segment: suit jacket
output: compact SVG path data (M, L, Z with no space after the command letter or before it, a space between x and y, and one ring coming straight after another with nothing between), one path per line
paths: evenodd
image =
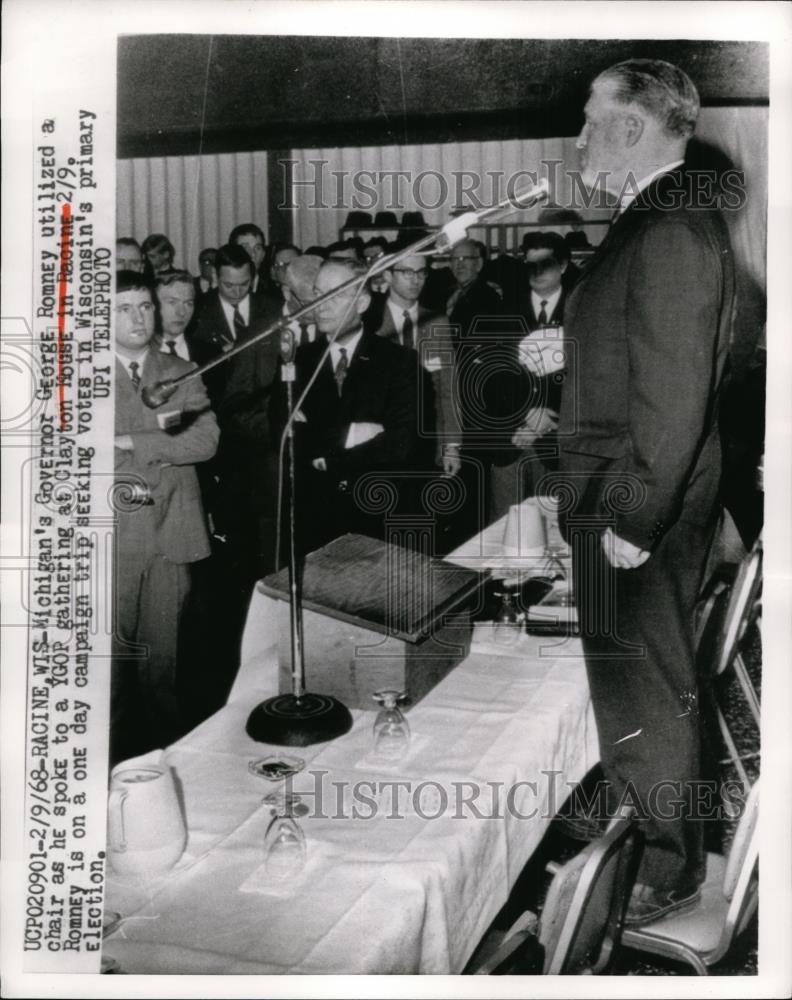
M531 331L537 329L540 325L533 306L532 291L527 280L521 285L518 303L518 310L525 318ZM559 299L551 314L547 316L548 325L563 325L565 301L567 297L567 290L562 287Z
M191 355L194 351L195 360L202 365L219 356L235 345L231 331L222 307L218 290L214 289L203 296L189 336ZM255 334L280 318L279 310L272 300L262 296L251 294L249 319L244 339L248 339ZM217 409L223 398L229 373L229 365L221 365L206 374L204 378L213 406Z
M420 366L418 384L421 404L419 408L419 434L433 454L431 461L439 463L443 444L460 444L462 437L461 425L455 399L456 367L452 342L447 318L419 305L418 310L418 323L414 335L414 346ZM398 334L391 311L386 302L376 334L395 343L400 343Z
M340 398L335 380L330 356L325 360L318 377L301 408L306 420L297 426L297 449L303 465L319 457L326 459L327 477L334 485L346 483L351 490L357 478L368 471L410 469L416 457L418 396L415 375L417 360L415 353L367 331L363 334L351 361ZM318 363L326 345L320 340L300 348L297 355L298 377L297 395ZM351 423L379 423L385 430L371 440L347 449L345 445Z
M727 353L734 301L734 263L726 227L719 213L689 205L690 186L677 171L658 177L616 220L567 301L565 319L569 374L563 394L560 425L561 465L578 498L578 509L585 513L616 507L615 533L647 550L679 519L705 525L711 516L719 485L720 451L717 430L717 401ZM612 481L615 473L621 478L622 490ZM607 497L609 477L612 485L610 506Z
M174 563L194 562L209 555L209 545L195 465L210 459L217 449L219 430L201 379L197 378L180 385L172 397L155 409L148 408L135 390L124 366L116 359L115 435L131 435L134 451L115 449L115 465L117 524L117 545L122 573L124 551L138 550L145 544ZM196 367L180 358L162 354L152 345L145 359L141 377L141 388L167 378L177 377ZM130 485L146 486L153 503L140 506L128 502ZM161 425L166 415L174 415L173 425L166 430Z

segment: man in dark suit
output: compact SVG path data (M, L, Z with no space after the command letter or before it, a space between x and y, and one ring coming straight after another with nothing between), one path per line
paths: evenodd
M465 506L457 518L458 542L482 530L489 520L489 499L493 463L498 460L502 434L499 420L492 424L493 408L499 408L503 362L510 349L507 343L514 338L513 323L504 324L502 299L497 289L484 278L485 247L476 240L464 240L453 247L450 256L450 266L456 285L447 302L446 311L455 343L456 382L455 399L460 415L463 437L461 480L466 492Z
M219 285L204 296L197 316L193 342L200 365L226 352L272 322L278 310L272 303L252 293L251 286L254 273L254 266L246 250L241 246L228 244L218 249L214 259ZM204 377L213 405L217 409L222 401L228 372L227 365L219 365Z
M347 290L316 308L316 321L321 334L335 339L323 361L327 343L321 339L300 349L297 356L298 394L320 364L319 374L300 409L304 419L296 424L296 449L301 472L297 495L300 503L300 545L307 552L348 531L385 537L387 514L394 512L391 503L379 504L394 486L398 496L401 473L412 471L415 460L417 437L417 389L415 375L417 361L414 352L363 329L361 317L370 303L366 290L355 300L355 292ZM326 261L318 272L315 291L319 296L366 271L354 261Z
M454 398L455 362L447 318L438 315L420 304L419 299L425 284L428 271L426 258L420 255L405 258L383 272L387 293L377 331L377 335L417 351L421 366L418 390L421 407L419 432L427 453L427 469L437 465L448 475L458 474L460 467L461 429Z
M114 596L115 612L111 694L111 755L114 762L136 753L166 745L180 734L181 720L176 694L177 641L180 618L190 586L189 565L209 555L208 538L194 465L212 458L220 435L200 378L183 383L168 400L152 410L143 403L142 392L147 386L167 378L175 378L194 368L188 361L158 350L153 343L155 312L151 287L141 273L118 271L115 311L116 391L115 428L115 508L116 514Z
M253 223L244 223L234 227L228 237L228 245L236 246L245 250L253 265L250 291L255 295L261 295L268 289L270 282L266 264L267 254L266 239L261 229Z
M516 335L508 342L514 356L502 365L502 376L493 400L493 417L504 416L504 445L493 462L492 471L490 521L508 512L509 507L535 494L543 475L556 464L557 446L555 432L557 425L563 375L561 370L550 370L551 352L538 350L560 334L567 291L562 281L570 258L562 237L552 232L531 233L523 245L525 254L524 278L517 291L516 309L525 322L525 329L515 325L513 331ZM530 333L550 327L546 335L532 338Z
M717 410L732 315L734 280L732 252L723 220L710 206L696 204L696 187L680 168L699 113L698 93L689 78L675 66L656 60L630 60L607 69L593 82L578 143L586 185L603 184L620 199L620 212L565 306L569 375L564 387L559 430L562 478L573 501L565 506L566 533L572 544L579 620L611 809L623 800L636 805L645 833L645 848L627 914L628 923L639 924L696 904L704 872L702 821L696 816L695 785L699 776L700 736L694 656L693 614L716 510L720 467Z
M197 361L197 355L201 353L193 347L191 327L195 308L195 288L192 276L186 271L175 271L158 277L155 282L156 297L159 308L160 328L156 338L157 347L163 352L178 356L187 361Z

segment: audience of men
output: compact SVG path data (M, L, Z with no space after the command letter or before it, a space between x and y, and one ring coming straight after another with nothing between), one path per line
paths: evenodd
M455 476L465 489L464 509L435 519L437 553L447 551L524 496L532 483L522 475L526 466L539 469L537 441L550 440L558 404L546 385L518 365L520 339L538 324L562 322L566 289L557 285L567 268L564 242L552 234L531 234L525 260L511 258L521 279L515 312L523 319L517 335L496 288L486 277L484 246L467 239L450 250L450 267L437 267L429 256L411 255L386 270L357 296L349 291L289 325L297 349L298 392L321 362L321 370L295 426L299 472L298 501L302 551L308 551L347 531L385 535L385 519L366 499L371 475L388 481L397 493L397 513L427 513L418 501L422 486L432 477ZM280 334L276 333L203 375L220 431L215 454L197 462L203 521L209 529L211 557L202 548L188 611L201 623L215 618L215 633L205 647L233 668L250 595L256 580L275 569L280 434L284 417ZM235 226L226 245L201 249L198 278L173 267L173 245L160 233L147 238L142 248L129 236L117 240L118 259L152 280L157 331L148 349L179 365L212 361L303 307L320 294L367 270L375 259L403 247L381 239L340 241L302 255L295 245L274 243L268 263L264 235L256 224ZM321 358L347 306L351 310L325 360ZM508 358L511 376L498 375L502 359ZM516 418L503 421L504 405ZM190 634L206 635L198 626ZM492 433L493 416L500 432Z

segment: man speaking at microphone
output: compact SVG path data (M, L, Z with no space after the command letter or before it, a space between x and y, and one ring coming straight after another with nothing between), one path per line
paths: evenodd
M692 82L678 67L656 60L630 60L607 69L594 81L585 110L585 123L577 141L586 186L603 185L619 199L619 213L569 299L565 312L568 370L560 413L561 473L573 501L566 513L566 531L573 548L576 602L611 811L621 802L635 805L645 833L645 849L625 920L639 925L696 904L704 875L703 824L695 815L695 784L699 776L700 737L694 657L694 610L715 518L720 469L717 400L726 357L734 293L733 260L724 221L710 206L695 204L696 187L681 168L697 118L700 100Z

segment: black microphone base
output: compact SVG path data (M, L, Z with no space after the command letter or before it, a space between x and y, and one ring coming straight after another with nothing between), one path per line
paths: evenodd
M352 725L352 718L348 708L331 696L311 693L305 693L299 697L293 694L281 694L265 700L253 709L247 721L246 732L254 741L280 746L308 746L316 743L329 741L349 731Z

